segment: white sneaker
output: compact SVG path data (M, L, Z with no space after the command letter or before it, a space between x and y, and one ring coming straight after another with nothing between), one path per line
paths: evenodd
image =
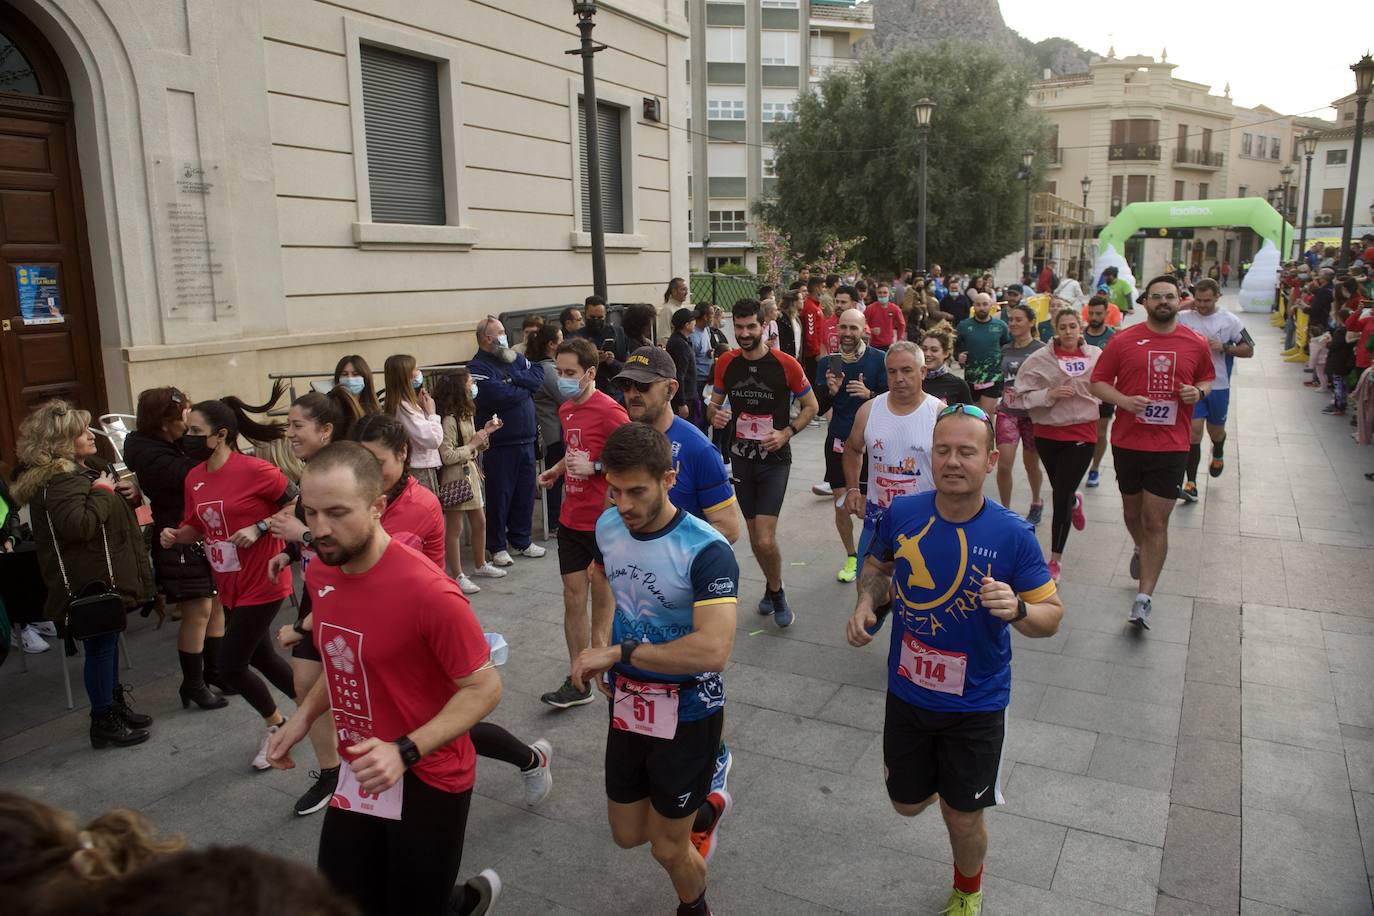
M478 577L493 578L501 578L508 575L507 571L496 566L489 562L473 570L473 575ZM508 562L504 565L512 565L508 554L506 558Z
M530 746L542 762L530 771L520 771L524 784L526 805L532 807L544 800L551 791L552 783L551 765L552 749L551 744L545 739L540 738Z
M49 638L56 638L58 635L54 622L49 620L45 620L30 625L28 625L40 635Z
M266 730L259 749L252 762L252 769L256 771L263 771L271 769L271 765L268 761L267 756L267 748L270 738L279 730L280 726L269 726Z
M455 579L463 593L469 595L480 592L481 588L476 584L465 574L461 574Z
M818 418L813 418L807 423L808 428L817 428L820 426L820 422Z
M538 545L532 543L525 548L516 550L515 554L528 558L543 558L547 553L546 549Z
M507 550L500 550L492 555L491 563L498 567L508 567L513 565L513 560Z
M823 481L812 486L811 490L814 495L828 497L833 495L832 486L827 482Z
M30 654L38 654L48 651L51 647L49 643L40 636L37 630L31 625L21 627L20 636L23 652Z

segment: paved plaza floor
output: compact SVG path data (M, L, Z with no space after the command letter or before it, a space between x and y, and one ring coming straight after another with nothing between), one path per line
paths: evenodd
M1131 548L1109 466L1099 489L1085 491L1088 528L1070 536L1060 588L1067 611L1060 634L1048 640L1015 639L1014 686L1003 776L1007 804L990 812L985 911L990 916L1105 916L1109 914L1370 914L1374 843L1374 482L1374 451L1354 444L1347 421L1320 415L1325 399L1300 385L1299 368L1278 358L1279 336L1263 316L1248 315L1260 355L1238 363L1225 474L1201 483L1201 502L1177 507L1149 634L1135 634L1124 623L1135 591L1127 569ZM746 541L736 546L744 579L733 660L725 675L735 811L724 821L708 894L717 914L935 914L949 893L952 859L938 814L905 820L891 810L880 779L886 638L857 651L843 641L854 589L835 582L841 557L829 502L808 492L821 473L822 428L801 436L780 527L787 592L799 619L785 632L753 613L763 585ZM293 817L290 805L306 786L311 753L303 744L295 772L252 773L260 720L237 698L221 711L180 710L173 623L159 631L136 617L127 634L137 706L157 716L153 740L133 750L92 751L77 659L71 667L78 709L65 710L57 650L0 668L0 785L91 816L111 806L132 806L195 844L241 843L312 863L321 819ZM552 541L548 558L518 561L507 579L483 582L473 606L487 629L503 633L511 646L503 700L491 719L529 741L546 736L555 746L553 793L538 809L526 810L514 768L480 761L463 872L495 866L506 884L500 914L669 914L675 904L669 883L646 849L620 851L608 835L602 778L605 717L599 704L558 713L538 702L566 673L560 586ZM1019 467L1013 507L1024 513L1030 497Z

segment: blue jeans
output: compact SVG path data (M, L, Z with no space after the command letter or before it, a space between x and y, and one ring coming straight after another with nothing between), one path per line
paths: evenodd
M101 715L112 706L114 688L118 679L117 661L118 657L118 634L109 634L82 641L85 657L83 677L93 717Z
M491 554L509 548L521 550L530 546L532 539L532 518L535 483L534 443L529 442L516 445L492 446L483 457L486 492L486 548Z

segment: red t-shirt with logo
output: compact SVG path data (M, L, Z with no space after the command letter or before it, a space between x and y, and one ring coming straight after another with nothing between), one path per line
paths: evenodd
M606 440L615 429L629 422L626 410L601 391L594 391L584 403L578 404L570 399L558 407L567 457L577 454L589 461L597 461ZM597 521L604 510L607 485L604 475L598 473L584 478L565 469L563 500L560 511L559 523L574 530L588 532L595 531Z
M1093 369L1092 382L1109 382L1124 396L1147 396L1152 402L1145 414L1138 415L1118 408L1111 432L1111 445L1132 450L1154 452L1185 452L1189 451L1193 406L1179 400L1178 391L1181 385L1196 385L1216 378L1210 348L1200 335L1178 324L1169 334L1158 334L1144 322L1116 331Z
M285 598L291 592L291 572L286 568L274 579L268 577L267 567L271 557L284 550L284 541L270 535L262 535L248 548L237 548L228 540L236 532L273 516L288 485L285 475L274 465L260 459L233 452L224 466L212 473L206 463L197 464L187 475L184 485L185 517L181 524L192 526L202 534L218 592L224 607L233 608L265 604Z
M802 355L809 357L816 357L821 354L824 340L823 327L825 318L823 309L817 300L808 296L804 302L801 318L802 330Z
M824 319L823 338L823 354L830 354L839 352L838 313Z
M869 344L885 350L896 341L905 338L905 319L899 306L891 302L886 303L876 302L866 308L865 317L870 330Z
M394 539L422 553L440 569L444 569L445 553L445 529L442 509L436 496L413 478L408 478L405 486L395 500L389 503L381 517L382 528Z
M457 692L456 680L469 676L485 664L490 654L482 629L458 585L424 555L393 538L380 559L370 570L353 576L321 562L311 563L304 574L312 601L314 639L321 654L341 758L351 760L345 749L372 736L392 742L432 720ZM475 776L475 751L466 733L423 757L412 769L424 783L452 794L472 788Z

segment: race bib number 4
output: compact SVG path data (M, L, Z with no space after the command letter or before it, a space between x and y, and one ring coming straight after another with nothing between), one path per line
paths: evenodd
M335 793L331 799L329 806L385 819L394 820L401 820L403 796L403 779L398 781L390 788L377 795L371 795L362 788L349 766L345 762L339 769L339 776Z
M773 430L773 420L772 415L741 413L736 422L736 434L739 439L757 441L763 440L767 433Z
M1140 416L1144 423L1152 425L1172 425L1178 417L1178 401L1168 400L1170 401L1152 401L1148 403Z
M205 545L206 555L213 570L220 573L236 572L241 569L237 547L228 541L207 541Z
M927 646L908 633L903 636L899 662L898 673L920 687L936 692L957 695L963 695L967 666L967 657L966 653L946 652Z
M656 738L671 739L675 736L678 720L679 687L672 685L644 683L617 676L615 681L614 708L612 718L612 727L618 730L641 734Z

